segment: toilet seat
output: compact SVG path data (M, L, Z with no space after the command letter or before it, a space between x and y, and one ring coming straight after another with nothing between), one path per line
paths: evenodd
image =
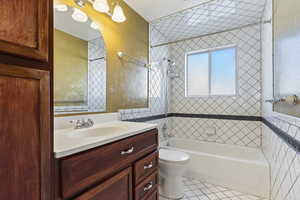
M191 157L187 154L183 152L173 150L165 149L160 149L159 152L159 160L161 161L179 164L185 164L190 158Z

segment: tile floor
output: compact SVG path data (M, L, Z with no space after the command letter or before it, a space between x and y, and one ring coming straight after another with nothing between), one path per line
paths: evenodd
M185 193L185 197L181 200L268 200L263 198L251 195L246 194L236 191L220 186L219 186L193 179L189 179L185 178L184 181ZM168 200L167 198L161 197L160 196L159 200Z

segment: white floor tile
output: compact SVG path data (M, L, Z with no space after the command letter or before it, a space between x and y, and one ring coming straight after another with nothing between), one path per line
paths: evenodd
M183 199L181 200L268 200L263 198L262 198L255 196L246 194L223 187L200 181L200 180L193 179L189 179L185 178L184 181L184 187L185 195ZM170 200L168 199L160 196L159 200Z

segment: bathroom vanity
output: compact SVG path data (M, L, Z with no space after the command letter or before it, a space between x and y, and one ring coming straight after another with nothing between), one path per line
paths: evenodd
M55 168L56 190L56 199L71 199L116 200L154 200L158 199L158 193L157 189L158 179L158 132L155 125L151 124L124 122L116 122L112 123L107 123L96 125L92 128L79 130L68 129L55 132L55 146L56 164Z

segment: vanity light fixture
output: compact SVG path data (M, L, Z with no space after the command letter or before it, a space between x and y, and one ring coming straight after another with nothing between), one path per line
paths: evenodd
M122 7L118 4L117 3L113 11L112 20L116 22L121 23L125 21L126 21L126 16L124 14Z
M98 11L104 13L109 13L110 8L109 7L107 0L94 0L93 4L93 8Z
M116 3L115 7L113 8L113 12L111 12L109 5L107 0L73 0L75 4L81 8L84 8L87 2L90 2L95 10L99 12L104 13L111 17L112 20L118 23L122 23L122 22L126 21L126 17L122 8L119 4L120 3ZM86 22L88 21L88 17L86 13L77 8L74 8L73 12L72 17L75 21L82 22ZM60 3L55 3L54 6L55 10L63 12L68 11L68 6L64 4ZM92 23L91 26L92 28L97 29L98 29L98 25L97 28L96 28L96 24Z
M72 18L76 21L80 22L84 23L82 22L87 22L88 18L88 17L84 12L77 8L74 8L73 15L72 13Z
M85 5L86 1L84 0L74 0L74 1L79 7L83 8Z
M98 23L97 25L93 20L90 25L90 27L97 30L98 29L99 29Z
M109 5L108 0L74 0L75 2L78 1L88 1L92 4L94 9L99 12L104 13L110 16L112 20L118 23L122 23L122 22L126 21L126 17L122 8L119 4L118 2L113 9L113 11L112 13Z

